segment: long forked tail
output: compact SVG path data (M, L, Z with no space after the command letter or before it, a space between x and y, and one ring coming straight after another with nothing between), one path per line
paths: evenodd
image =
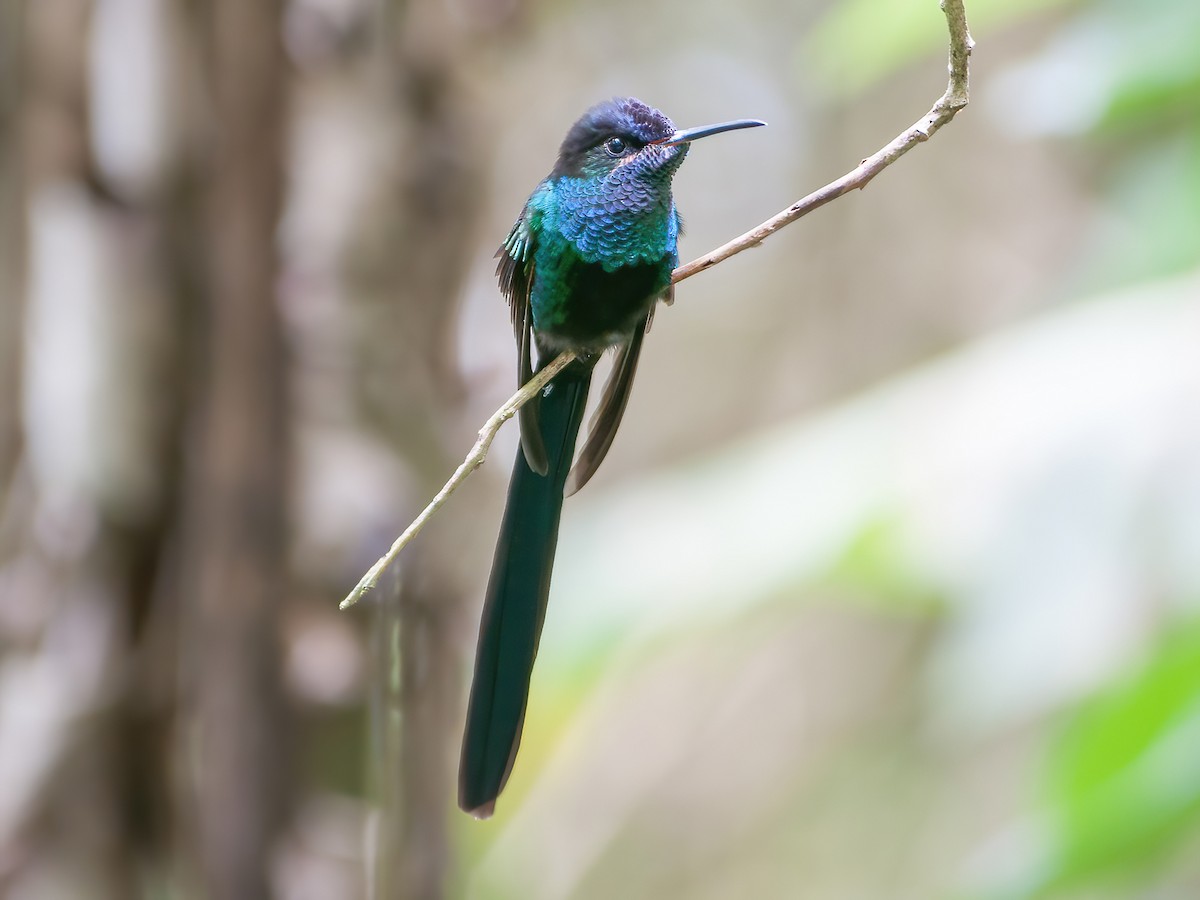
M556 376L540 401L538 427L548 455L548 474L538 475L528 466L523 452L518 449L485 600L460 762L459 807L479 818L489 817L509 775L519 745L531 675L547 602L565 486L585 406L591 375L590 366L575 363Z

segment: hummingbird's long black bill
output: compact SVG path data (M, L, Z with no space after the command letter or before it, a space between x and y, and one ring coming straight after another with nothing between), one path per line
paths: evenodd
M677 131L667 139L655 142L662 146L673 146L694 141L705 137L730 131L762 126L768 124L760 120L748 119L742 119L716 124L703 126Z

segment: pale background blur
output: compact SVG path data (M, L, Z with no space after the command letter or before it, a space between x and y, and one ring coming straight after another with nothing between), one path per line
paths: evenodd
M516 436L515 425L367 604L343 614L336 604L461 460L480 424L514 387L514 349L491 255L577 115L604 96L635 94L686 126L745 116L771 125L697 144L676 180L687 260L725 241L850 168L924 113L945 87L945 24L934 0L543 2L536 0L0 0L0 895L13 898L694 898L1173 900L1200 896L1200 47L1196 0L967 1L976 42L970 108L874 182L678 289L678 303L657 317L622 431L597 479L566 506L552 596L519 759L494 820L479 824L454 809L454 772L479 608Z

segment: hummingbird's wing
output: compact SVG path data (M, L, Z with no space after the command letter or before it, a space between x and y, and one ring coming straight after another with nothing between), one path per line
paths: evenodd
M496 272L501 292L508 301L515 336L518 346L518 386L524 386L532 376L532 319L530 295L534 274L534 254L535 236L527 221L527 210L519 217L495 256L499 261ZM522 450L531 469L539 475L545 475L548 470L548 459L539 424L539 398L534 397L518 411Z
M567 479L565 492L568 497L581 489L591 478L603 461L614 439L628 402L645 335L650 330L654 310L653 306L641 322L628 342L620 347L600 402L589 424L588 437ZM667 291L673 300L673 286Z

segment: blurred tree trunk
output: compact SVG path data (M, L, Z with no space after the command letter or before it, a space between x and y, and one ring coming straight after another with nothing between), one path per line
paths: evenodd
M278 620L287 587L285 565L285 492L288 470L288 410L283 329L274 288L277 271L276 229L283 185L282 154L285 85L280 1L209 0L214 151L206 222L209 256L199 416L192 424L185 569L196 627L184 636L191 648L197 707L197 805L202 873L208 895L219 899L268 897L270 866L282 819L289 770L287 725L281 688Z
M432 494L457 463L464 432L462 418L463 395L453 351L458 302L473 246L471 229L480 214L485 156L481 153L476 109L458 76L463 58L472 51L463 18L438 0L389 0L384 4L381 103L389 120L396 122L396 150L390 170L378 172L380 202L358 236L350 272L351 286L370 324L362 338L365 401L374 423L412 470L419 498ZM463 545L452 524L466 513L459 508L410 549L397 590L380 593L375 625L378 670L375 709L383 742L375 748L374 775L382 806L375 846L373 896L379 900L443 897L446 893L451 859L448 816L453 809L454 763L459 737L462 658L456 636L465 601L456 561Z
M106 173L97 165L92 180L108 203L106 228L124 237L118 245L119 266L127 274L129 308L118 317L128 319L117 355L127 372L117 389L133 414L118 417L145 423L140 436L123 453L148 474L152 499L133 515L119 509L107 518L105 554L119 564L128 645L120 693L113 709L116 729L113 780L118 794L123 840L141 896L154 896L187 883L181 863L195 854L188 844L195 831L183 823L175 787L181 706L180 647L188 647L188 635L181 633L181 600L188 596L180 581L180 540L186 503L185 446L198 388L194 371L203 356L203 331L198 325L204 299L204 220L199 194L202 150L193 139L208 133L207 108L197 102L196 79L206 31L195 11L168 0L158 0L157 14L148 26L167 67L156 74L168 84L164 104L159 167L136 173L137 188L132 193L108 186ZM121 494L138 494L126 483Z
M92 896L130 897L169 871L168 760L175 662L148 636L171 530L178 470L181 387L179 307L164 280L158 252L162 223L153 195L134 202L111 191L92 154L89 57L95 41L90 2L29 5L6 1L0 8L0 101L5 121L0 143L0 289L3 293L1 430L7 451L20 448L23 409L43 454L29 468L29 498L13 521L22 529L22 564L46 577L44 633L21 651L50 671L71 665L49 636L75 616L92 621L85 644L70 649L71 658L93 657L95 668L75 685L59 713L58 753L44 763L46 785L28 819L56 819L60 827L47 829L24 875L79 871ZM86 522L82 544L66 552L36 519L65 497L71 518ZM45 381L47 370L74 373L73 389L29 396L21 391L20 380ZM38 332L21 359L26 265L34 270L28 313L37 314ZM90 329L87 353L75 358L56 330ZM50 272L79 266L91 276L84 287L56 279ZM63 255L63 232L85 248L83 261ZM44 459L47 445L80 444L67 458ZM26 221L35 209L38 217L36 259ZM19 71L14 46L26 53Z
M23 93L24 89L25 0L0 0L0 505L5 501L4 493L11 481L20 446L20 377L23 331L23 306L26 244L25 240L24 161Z

